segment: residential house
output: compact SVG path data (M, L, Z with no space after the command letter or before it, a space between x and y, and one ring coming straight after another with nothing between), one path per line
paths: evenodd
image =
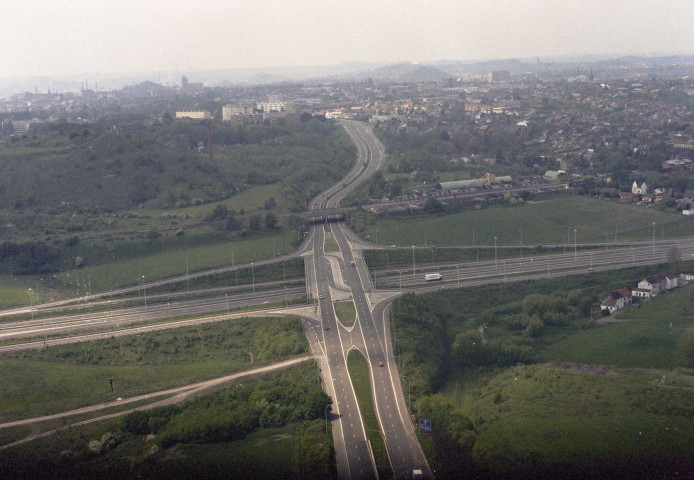
M656 274L639 282L637 288L633 292L633 296L644 298L651 298L657 296L661 291L665 289L666 282L666 278L660 274Z
M664 272L662 275L665 277L666 281L665 288L668 290L674 289L674 288L678 287L678 277L669 272Z
M694 203L694 190L685 190L684 194L682 199L684 204L686 205Z
M601 303L601 310L607 310L610 314L627 306L632 304L632 292L627 288L623 288L612 292L605 297Z
M643 182L640 187L635 180L632 186L632 193L634 194L643 195L647 193L648 188L646 182Z
M671 289L677 287L677 278L669 272L665 272L662 274L657 274L647 278L639 282L637 288L633 291L632 295L636 297L647 298L651 298L656 296L661 292L667 289Z

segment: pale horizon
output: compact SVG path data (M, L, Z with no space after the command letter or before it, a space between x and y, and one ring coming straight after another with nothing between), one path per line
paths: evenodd
M487 2L396 0L339 2L332 0L255 1L249 2L210 0L203 2L172 0L71 1L40 0L12 1L4 5L0 33L5 48L0 51L0 77L61 76L93 73L126 75L134 73L195 71L338 65L349 62L392 63L426 63L444 60L464 61L543 57L567 57L589 55L621 56L636 55L653 56L691 54L694 50L694 31L689 24L694 15L694 2L684 1L575 0L564 2L544 0L491 0Z

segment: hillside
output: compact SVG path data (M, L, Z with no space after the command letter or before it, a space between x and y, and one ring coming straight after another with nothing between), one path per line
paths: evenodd
M214 158L210 160L207 149L199 154L196 147L201 140L207 147L207 128L198 122L178 121L168 126L156 125L132 134L119 135L112 131L87 124L70 124L60 121L43 127L32 135L0 147L0 208L18 210L49 209L70 203L83 210L98 213L132 208L141 205L154 208L173 208L221 200L254 185L281 184L288 209L300 209L304 205L306 193L316 191L324 178L339 178L353 162L354 148L342 129L316 120L305 122L287 120L272 126L232 127L219 123L212 126Z
M207 157L163 146L147 138L130 138L109 132L100 132L92 127L81 125L66 125L62 128L53 129L19 141L0 149L0 204L17 208L30 207L47 207L69 203L88 210L103 211L123 209L145 203L172 206L178 201L196 198L211 200L230 194L234 188L225 185L225 180Z

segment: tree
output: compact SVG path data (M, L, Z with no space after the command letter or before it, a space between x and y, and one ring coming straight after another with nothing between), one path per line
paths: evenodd
M669 265L672 273L679 273L681 266L682 258L682 254L678 246L676 245L669 248L667 256Z
M275 228L277 221L277 217L274 213L268 212L265 216L265 224L266 228L271 229Z
M677 340L675 348L675 359L677 365L688 368L694 368L694 331L686 330L681 335L679 339Z
M249 220L249 228L254 231L256 231L260 230L261 222L261 218L258 214L251 216Z
M424 212L432 214L439 213L443 211L443 206L441 202L437 199L432 197L427 200L424 205Z

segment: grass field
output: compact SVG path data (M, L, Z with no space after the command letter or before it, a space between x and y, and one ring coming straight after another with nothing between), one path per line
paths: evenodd
M377 466L378 472L380 478L393 478L393 473L388 460L384 443L380 433L380 427L376 418L371 389L370 372L368 364L364 356L357 350L351 350L348 355L348 369L357 398L367 433L367 437L370 442L374 458Z
M492 467L498 472L520 470L527 475L544 462L545 466L567 465L575 472L643 461L651 462L659 458L683 462L694 453L694 428L689 417L691 409L689 399L694 391L694 377L662 370L626 369L613 370L603 376L538 365L516 367L479 376L462 374L449 384L445 394L471 417L477 428L478 437L473 454L481 467ZM536 465L525 463L532 458Z
M158 209L142 209L134 210L135 214L141 212L152 216L152 218L157 218L168 213L174 213L179 216L188 216L193 219L197 220L201 220L211 212L218 205L224 205L228 207L229 211L234 211L239 212L243 209L247 215L261 210L264 212L268 211L263 208L265 203L270 197L274 197L277 202L277 208L269 211L278 211L283 212L280 199L281 189L279 184L271 184L269 185L261 185L252 187L223 201L209 203L202 205L186 207L173 210L169 209L164 210Z
M37 288L32 277L18 276L0 275L0 306L29 306L31 302L31 298L27 289L31 288L34 293L34 302L41 302L41 290Z
M170 388L230 374L308 352L308 346L297 319L250 319L246 318L224 322L123 337L52 347L38 351L33 350L0 357L0 376L4 379L0 387L0 422L69 410L83 406ZM111 393L108 378L114 378L116 393ZM249 352L253 353L254 365L249 362Z
M694 305L691 298L694 293L694 283L675 291L666 293L643 305L638 309L632 309L622 314L621 318L634 320L608 324L584 330L545 335L547 345L538 352L545 361L564 361L584 363L611 364L626 367L659 368L670 369L674 367L673 350L677 339L683 330L694 326Z
M78 290L80 295L85 294L90 284L92 293L105 291L122 286L137 285L139 278L144 274L146 282L186 274L186 268L191 272L232 264L232 250L234 264L245 263L270 258L275 254L288 253L291 249L288 240L279 234L264 236L232 242L195 247L178 250L172 250L157 254L131 259L91 266L58 274L59 280Z
M356 320L356 310L353 300L348 300L350 301L338 302L333 303L336 315L341 324L348 328L353 326Z
M618 240L649 240L653 233L652 221L656 223L656 238L665 237L685 236L694 234L694 220L684 215L663 211L652 207L623 204L611 201L570 194L566 194L514 206L498 206L448 215L374 219L373 223L367 222L366 230L362 235L385 245L409 246L414 245L473 245L473 229L475 245L493 245L496 236L498 245L519 245L522 229L523 243L527 245L565 243L573 244L575 228L577 243L614 241L616 227Z

